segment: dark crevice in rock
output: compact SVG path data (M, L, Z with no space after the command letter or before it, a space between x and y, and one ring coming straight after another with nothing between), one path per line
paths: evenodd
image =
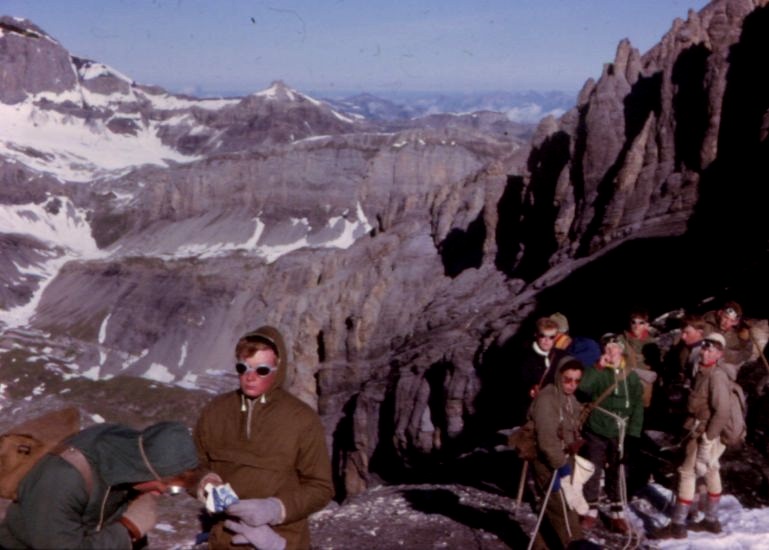
M625 142L629 144L639 135L650 113L655 113L658 117L661 109L661 98L662 72L657 72L647 77L641 77L633 85L631 91L624 99Z
M495 234L497 249L494 266L508 276L512 276L520 254L522 237L520 229L520 221L523 208L523 197L525 182L522 176L510 175L507 179L507 183L503 193L497 205L497 215L498 221Z
M441 434L448 434L448 425L446 411L446 403L447 395L445 389L445 385L449 370L453 368L452 364L448 362L440 362L429 367L425 373L424 377L428 384L430 389L427 406L428 406L432 423L435 428L439 430Z
M480 268L483 258L483 245L486 238L486 227L484 221L484 212L482 209L477 218L471 222L465 230L454 228L439 245L439 249L444 268L444 275L454 278L468 268Z
M326 350L324 337L324 333L322 330L318 332L317 339L317 350L319 364L325 362L326 358Z
M707 72L708 58L712 52L704 45L700 44L691 47L681 53L674 64L671 79L677 90L672 102L676 122L674 138L676 159L675 164L676 172L686 168L697 171L701 169L700 155L709 123L709 97L704 83Z
M557 243L553 234L553 226L558 214L559 206L555 201L555 191L559 176L570 159L570 136L565 132L559 131L550 136L537 148L533 149L528 162L532 175L525 203L526 214L521 225L521 241L523 245L523 255L519 265L511 276L528 281L534 280L550 267L549 260L551 256L557 249Z
M347 464L353 459L353 451L355 450L354 437L354 417L358 396L354 395L346 402L341 411L342 417L337 423L332 435L332 445L331 452L333 477L335 485L335 500L342 502L347 496L348 490L345 472L350 465Z

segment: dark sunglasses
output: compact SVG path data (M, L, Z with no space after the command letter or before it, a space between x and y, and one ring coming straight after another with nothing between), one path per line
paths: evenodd
M550 334L542 333L538 333L537 336L537 338L544 338L548 339L553 340L556 338L557 334Z
M249 372L255 372L258 376L263 377L269 376L273 371L277 370L277 367L272 366L263 364L252 367L242 362L238 362L235 366L236 371L239 375L243 375Z
M714 348L720 351L724 350L723 349L721 345L716 342L714 342L710 340L704 340L701 344L702 349L707 349Z
M581 381L581 377L573 377L563 376L562 380L564 384L570 383L574 383L579 384Z

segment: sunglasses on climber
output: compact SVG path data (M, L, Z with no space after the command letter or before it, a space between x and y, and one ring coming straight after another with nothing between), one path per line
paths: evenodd
M239 362L235 366L236 371L239 375L243 375L249 372L253 372L261 377L265 377L270 375L273 371L277 370L277 367L263 364L258 365L253 367L246 364L247 363Z
M708 339L702 341L700 345L703 350L712 348L723 351L723 347L718 343Z

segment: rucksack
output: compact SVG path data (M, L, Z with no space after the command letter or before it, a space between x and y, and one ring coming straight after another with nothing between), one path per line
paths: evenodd
M13 427L0 436L0 498L16 499L19 482L45 454L57 450L63 440L79 431L80 427L80 414L78 409L74 407L68 407L44 414ZM79 467L75 466L79 471L83 473ZM71 462L67 457L62 457Z
M746 419L747 411L747 403L743 388L735 381L729 379L730 389L729 412L727 421L721 437L723 443L730 447L739 447L745 442L747 431Z
M593 339L586 337L574 336L570 344L566 349L567 353L581 362L585 368L589 368L597 363L601 355L601 348L599 343Z
M517 454L521 460L528 461L535 460L537 453L537 447L534 421L530 419L526 423L521 426L514 428L508 439L508 444Z

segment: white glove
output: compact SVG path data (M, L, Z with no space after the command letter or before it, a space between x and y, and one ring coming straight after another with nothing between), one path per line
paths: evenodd
M275 532L268 525L263 525L255 527L249 526L243 523L229 520L225 521L225 527L237 534L232 539L232 544L250 544L259 550L284 550L286 546L286 540Z
M278 499L274 497L267 498L245 499L230 505L226 510L227 514L237 517L250 526L257 526L267 524L275 525L280 523L284 520L285 512L282 502Z
M706 433L703 433L698 444L695 466L695 474L698 476L704 476L710 468L718 464L718 456L715 456L714 450L716 439L709 440Z

